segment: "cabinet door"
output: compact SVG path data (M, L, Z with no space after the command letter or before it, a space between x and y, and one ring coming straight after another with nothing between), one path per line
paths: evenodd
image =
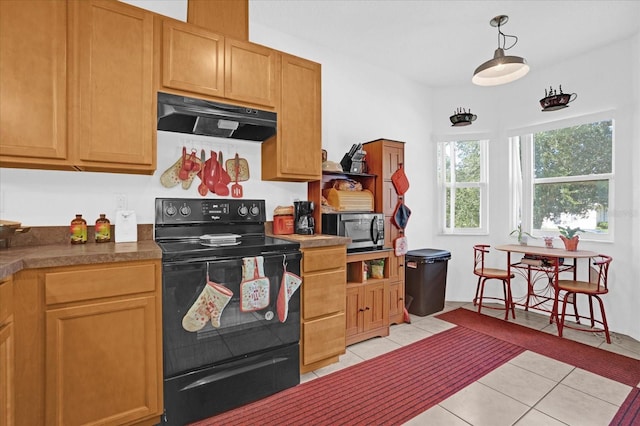
M382 176L384 180L391 179L392 174L404 163L404 144L396 142L385 141L384 146L384 155L382 171Z
M162 63L162 86L213 96L224 97L224 36L210 32L198 27L174 21L167 20L163 22Z
M44 1L1 0L0 8L0 166L21 166L49 164L70 167L67 162L67 87L66 83L67 61L66 41L67 7L65 1Z
M94 423L125 424L160 412L161 405L159 387L163 385L158 373L160 369L156 328L156 297L148 296L46 310L46 425L76 425Z
M345 319L346 323L346 337L356 335L363 330L362 300L363 294L360 286L348 286L346 293L346 307L345 311L346 317Z
M397 281L389 283L389 323L394 324L398 324L404 322L404 281Z
M14 351L13 325L12 321L0 327L0 425L5 426L12 426L14 423Z
M318 319L304 322L302 327L303 345L303 364L310 364L345 353L345 314L341 312L336 314Z
M224 88L225 98L272 107L276 107L277 82L277 51L253 43L226 38L225 43L225 79Z
M156 120L157 98L153 89L153 13L119 2L95 0L70 2L70 91L71 95L70 138L76 165L82 170L107 171L124 171L132 173L151 173L155 170L156 156Z
M276 180L309 181L322 179L321 138L321 69L319 64L287 54L281 54L281 90L280 107L278 111L278 132L275 137L263 143L262 148L262 180Z
M364 327L363 331L365 331L388 326L389 311L388 296L385 290L385 283L378 283L376 284L368 284L363 286L364 290L364 303L362 307L364 316L363 325Z
M405 273L404 266L404 262L405 256L394 256L393 254L388 258L389 266L389 278L390 282L401 280L404 281Z

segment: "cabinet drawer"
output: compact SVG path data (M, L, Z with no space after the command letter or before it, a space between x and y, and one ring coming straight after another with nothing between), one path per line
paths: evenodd
M75 270L45 273L45 296L46 304L52 304L79 301L138 293L155 291L156 281L156 264L145 264L83 268L82 270Z
M303 341L303 364L309 364L342 354L345 352L346 341L345 316L343 312L329 317L303 323L302 327Z
M346 263L346 246L336 246L336 247L316 249L308 249L303 250L303 273L340 268L344 268Z
M303 319L309 319L323 315L344 311L345 307L346 283L346 275L344 269L330 272L311 274L304 276L303 291Z
M13 297L13 282L11 278L6 278L0 281L0 325L4 323L12 313Z

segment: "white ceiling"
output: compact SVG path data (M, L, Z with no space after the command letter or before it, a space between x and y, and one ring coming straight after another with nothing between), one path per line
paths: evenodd
M502 28L503 33L517 36L519 41L506 55L524 56L533 69L628 38L640 32L640 0L605 1L587 0L466 1L402 0L249 0L250 21L317 44L327 46L334 50L395 72L434 87L470 83L474 68L493 57L494 50L498 47L498 31L488 23L495 15L509 15L509 20Z

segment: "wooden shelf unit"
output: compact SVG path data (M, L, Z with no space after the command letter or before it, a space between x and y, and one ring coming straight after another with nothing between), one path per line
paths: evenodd
M386 250L379 250L367 252L347 254L347 290L346 313L346 344L350 345L374 337L389 336L389 280L390 266L389 257L392 251ZM384 259L383 278L369 278L366 273L368 261Z

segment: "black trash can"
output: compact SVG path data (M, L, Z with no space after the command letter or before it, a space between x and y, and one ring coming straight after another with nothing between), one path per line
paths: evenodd
M450 251L439 249L420 249L408 251L405 257L405 284L406 300L412 300L408 308L409 313L420 316L425 316L444 310L447 270L448 260L452 259Z

